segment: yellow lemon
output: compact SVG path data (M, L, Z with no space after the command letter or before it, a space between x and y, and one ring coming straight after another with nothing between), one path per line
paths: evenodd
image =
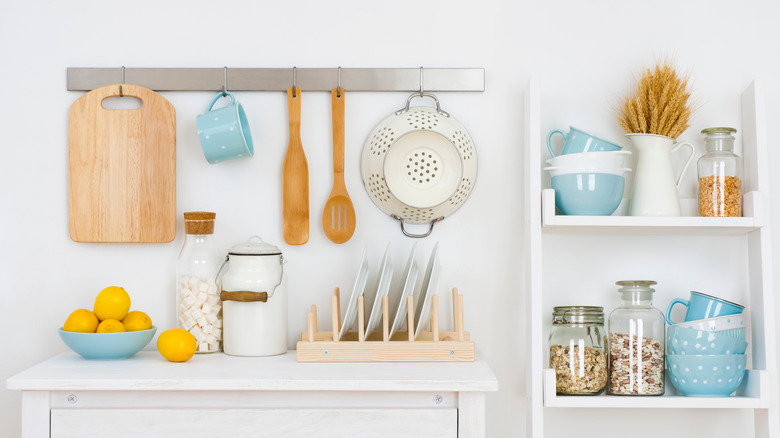
M194 336L186 330L179 328L165 330L159 336L157 342L157 348L161 355L168 360L174 362L183 362L189 360L195 353L197 346L197 342Z
M152 328L152 322L150 317L146 313L139 311L131 311L123 318L121 322L125 327L127 331L132 331L147 330Z
M113 319L105 319L97 326L96 333L106 333L125 332L126 330L124 325L120 321Z
M101 321L108 319L113 319L120 321L126 316L130 308L131 302L129 294L121 287L111 286L102 290L97 296L94 305L94 311L98 319Z
M99 321L95 314L91 311L87 309L78 309L71 313L64 323L63 330L66 331L73 332L94 333L98 326Z

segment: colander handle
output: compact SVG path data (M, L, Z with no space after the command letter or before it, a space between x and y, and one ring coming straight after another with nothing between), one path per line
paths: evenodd
M408 97L405 107L395 112L395 115L399 115L405 113L410 109L410 104L412 99L416 97L429 97L434 100L436 105L436 109L438 113L445 117L450 117L449 113L446 112L441 109L440 104L438 99L435 95L428 93L414 93Z
M408 237L415 238L422 238L426 237L430 235L433 229L435 223L444 219L444 216L435 219L430 222L430 226L428 231L424 234L416 234L410 233L404 229L404 222L402 218L394 214L390 216L400 222L401 229L404 235Z

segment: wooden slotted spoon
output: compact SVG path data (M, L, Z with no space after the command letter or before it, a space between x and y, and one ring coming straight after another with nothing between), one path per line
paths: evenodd
M287 89L289 117L289 141L283 164L283 235L285 242L291 245L303 245L309 240L309 192L308 167L300 136L301 106L301 90L297 87L291 87Z
M345 93L343 88L332 89L333 148L333 158L334 180L332 191L325 205L322 217L322 225L326 237L335 243L344 243L352 237L356 227L356 218L353 204L347 192L344 179L344 164L345 136L344 132L345 116Z

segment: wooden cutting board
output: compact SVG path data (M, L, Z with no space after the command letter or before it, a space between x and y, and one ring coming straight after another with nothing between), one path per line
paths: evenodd
M150 89L130 84L122 84L123 95L139 98L142 105L139 109L105 109L102 105L103 99L120 95L119 84L96 88L74 102L69 112L69 206L71 239L78 242L170 242L175 238L176 218L175 185L176 146L175 111L171 103Z

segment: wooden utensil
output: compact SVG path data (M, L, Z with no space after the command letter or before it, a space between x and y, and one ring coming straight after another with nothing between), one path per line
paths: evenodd
M176 174L176 146L175 111L173 105L151 89L129 84L117 84L98 88L87 93L72 104L69 115L69 210L71 239L78 242L169 242L174 239L176 227L176 200L175 196ZM105 109L102 105L103 99L121 95L139 98L143 105L137 109Z
M308 167L300 136L301 102L301 90L297 87L291 87L287 89L289 117L289 140L288 147L283 164L283 235L285 242L291 245L301 245L307 243L309 236L309 194Z
M356 218L353 204L347 192L344 177L344 161L345 139L344 129L345 121L345 96L344 89L332 89L333 148L334 181L332 190L324 208L322 219L322 225L326 236L335 243L344 243L352 237L356 227Z

